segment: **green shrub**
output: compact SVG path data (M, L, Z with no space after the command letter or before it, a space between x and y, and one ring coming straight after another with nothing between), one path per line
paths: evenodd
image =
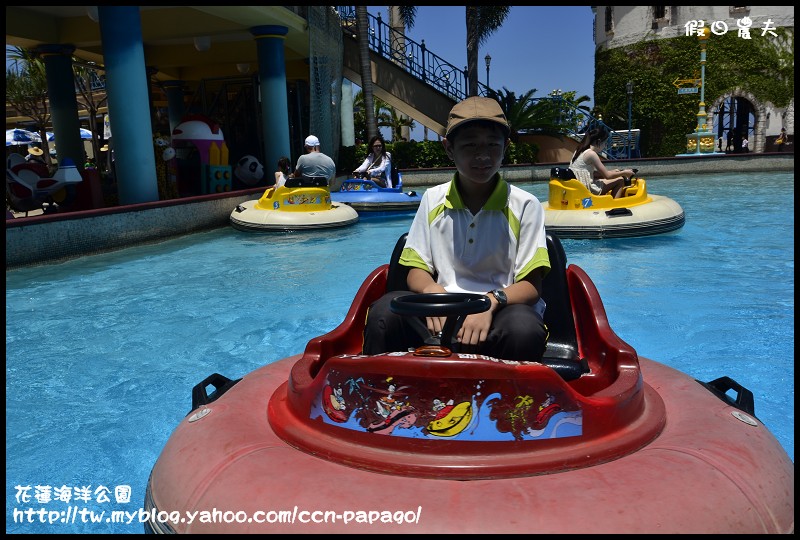
M532 164L537 162L539 148L537 144L521 143L511 143L508 148L503 162L505 164Z
M356 163L357 159L356 155L358 147L356 146L347 146L349 147L342 146L339 150L337 166L338 172L343 173L352 171L360 165L363 161L363 157L354 165L352 164Z
M410 165L415 162L416 149L419 143L415 142L398 141L394 143L389 143L387 147L392 156L393 167L394 166L399 169L410 168L415 168L417 165Z

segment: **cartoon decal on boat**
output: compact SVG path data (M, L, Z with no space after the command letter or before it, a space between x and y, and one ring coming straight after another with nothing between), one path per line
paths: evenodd
M322 405L326 413L330 419L336 422L346 422L348 415L346 411L346 405L343 397L342 396L342 388L333 389L330 385L324 387L323 394Z
M434 381L430 379L382 377L375 380L366 375L355 377L350 373L331 371L325 385L312 404L310 419L320 419L328 424L355 431L410 438L449 439L487 441L530 440L580 436L582 432L582 412L578 403L568 395L556 395L523 385L520 380L482 380L473 385L453 385L445 381ZM473 357L487 360L500 361L483 355L458 354L462 358Z

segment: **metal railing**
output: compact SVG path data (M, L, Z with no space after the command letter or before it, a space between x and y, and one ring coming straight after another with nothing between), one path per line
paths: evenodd
M457 102L468 97L468 89L467 68L458 68L437 55L428 50L423 39L420 44L383 22L380 13L376 16L368 13L369 31L369 49L398 65L412 76L441 92ZM354 6L338 6L337 8L344 32L358 39L356 27L356 14ZM487 95L488 87L478 81L478 95Z

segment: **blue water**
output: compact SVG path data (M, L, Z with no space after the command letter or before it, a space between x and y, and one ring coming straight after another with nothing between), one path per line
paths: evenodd
M6 276L7 346L6 419L7 449L7 533L141 533L143 525L106 522L112 510L135 511L142 506L148 474L174 428L191 408L191 388L214 371L235 379L266 363L302 352L307 341L340 324L360 283L375 267L388 261L396 239L410 226L411 214L395 218L367 218L348 228L326 231L261 235L224 228L151 245L55 264L9 271ZM727 375L754 392L756 412L794 460L794 173L654 177L647 183L652 193L669 196L682 204L688 219L681 230L661 236L627 239L563 241L570 262L585 268L603 296L611 327L643 356L655 359L705 381ZM106 513L100 523L60 523L61 513L70 507ZM44 509L55 522L14 522L14 510ZM130 503L116 502L116 487L131 486ZM546 198L546 183L523 186L539 197ZM31 500L21 501L25 486ZM74 499L88 492L90 501ZM110 502L96 501L108 492Z

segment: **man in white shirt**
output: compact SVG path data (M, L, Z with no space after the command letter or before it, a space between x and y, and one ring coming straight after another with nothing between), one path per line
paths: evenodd
M322 177L326 179L329 186L334 178L336 171L336 166L333 160L328 156L320 151L320 141L315 135L309 135L305 140L304 146L306 153L298 158L293 177Z

